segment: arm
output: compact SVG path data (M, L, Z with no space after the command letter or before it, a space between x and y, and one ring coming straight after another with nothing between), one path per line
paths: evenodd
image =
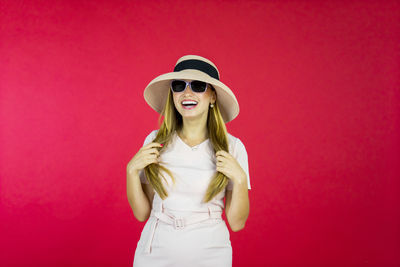
M150 215L153 200L155 192L153 188L145 178L144 167L153 162L157 162L156 158L159 154L155 148L160 145L156 143L150 143L154 138L157 130L153 130L146 138L142 147L130 161L127 166L127 195L129 203L136 219L142 222L146 221Z
M225 207L225 212L227 219L232 231L236 232L242 230L245 226L245 224L249 215L249 205L248 188L246 178L242 178L234 182L233 190L226 190Z
M138 172L131 173L133 174L127 173L127 195L129 203L136 219L142 222L146 221L150 214L151 210L151 203L148 198L142 187L139 176Z
M217 157L217 170L221 171L230 179L225 194L225 213L231 229L236 232L244 228L249 214L249 202L248 189L251 189L249 175L248 158L246 148L239 138L236 141L232 154L223 151L219 151L216 153Z

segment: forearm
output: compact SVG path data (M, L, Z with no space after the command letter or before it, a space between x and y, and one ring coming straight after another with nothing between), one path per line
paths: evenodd
M229 220L234 227L237 231L243 229L249 215L249 206L248 187L246 178L241 178L243 179L238 179L233 181L234 184L232 192L232 196L229 213Z
M142 188L139 176L140 175L136 172L132 174L127 174L127 197L132 210L136 219L142 222L147 219L151 210L150 204L148 199Z

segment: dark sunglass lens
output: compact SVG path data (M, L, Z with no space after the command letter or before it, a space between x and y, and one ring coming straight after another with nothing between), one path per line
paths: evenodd
M204 92L206 89L207 83L200 81L193 81L191 82L192 90L195 92Z
M181 92L185 90L186 85L187 84L183 81L176 80L171 83L172 90L175 92Z

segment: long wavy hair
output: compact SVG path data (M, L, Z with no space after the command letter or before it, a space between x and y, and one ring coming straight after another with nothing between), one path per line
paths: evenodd
M156 142L164 144L162 148L158 148L161 155L171 141L175 131L182 129L183 125L182 117L175 107L171 90L169 90L167 100L162 112L159 117L158 123L160 126L158 133L152 142ZM228 152L228 143L227 130L218 106L218 98L213 108L209 108L208 112L207 123L208 136L212 144L214 152L215 153L220 150ZM163 185L159 176L160 175L165 181L166 179L160 171L160 169L168 173L175 185L175 179L170 170L158 163L151 163L144 168L146 176L149 182L162 199L168 198L168 194ZM216 172L209 183L206 193L203 199L204 204L212 199L227 186L229 179L222 172ZM215 91L215 89L210 85L211 90ZM161 123L162 117L164 117L162 124Z

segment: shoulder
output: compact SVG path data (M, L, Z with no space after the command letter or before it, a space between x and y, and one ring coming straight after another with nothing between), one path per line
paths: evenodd
M228 133L228 139L229 149L232 154L235 155L244 151L244 152L246 151L245 146L241 140L241 139L237 137L232 135L233 134Z
M248 189L251 189L249 175L248 155L244 144L243 143L240 138L234 136L228 133L229 147L231 155L236 159L246 174L247 177ZM233 184L231 179L230 178L227 188L227 190L232 190L233 188Z
M145 139L143 146L152 142L156 136L159 130L160 129L157 129L153 130L149 133L148 134Z
M231 154L232 153L238 138L229 133L227 135L228 139L228 143Z

